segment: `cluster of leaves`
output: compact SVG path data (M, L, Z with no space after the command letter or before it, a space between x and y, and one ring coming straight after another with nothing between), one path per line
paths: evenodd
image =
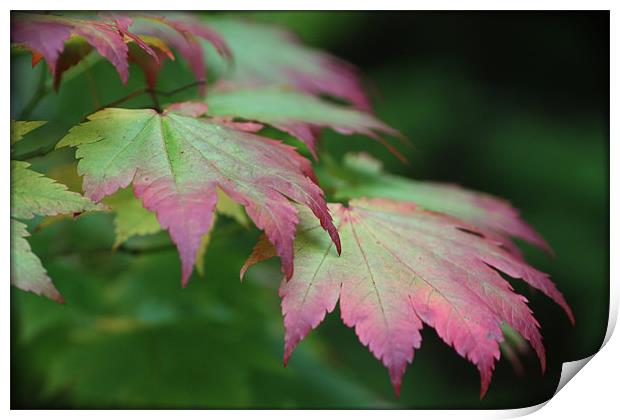
M264 136L266 126L285 132L304 143L316 161L320 130L327 127L343 134L363 133L393 149L380 134L401 135L371 114L369 102L352 66L329 55L303 46L286 30L228 18L202 20L186 15L108 14L94 17L26 14L14 16L11 25L12 42L32 52L33 67L44 58L58 88L63 72L95 53L110 61L124 83L128 80L130 62L141 68L154 107L143 109L107 108L96 111L59 141L56 148L75 146L84 197L29 169L26 162L12 161L12 284L58 301L62 299L26 240L26 225L16 219L112 210L116 215L116 248L133 236L167 230L180 255L182 285L186 285L195 267L204 274L202 263L217 210L248 225L248 217L264 234L241 270L241 277L252 264L279 255L284 276L280 290L285 329L285 362L297 344L340 302L343 323L354 328L359 338L388 369L397 394L406 367L421 344L422 324L432 326L443 340L478 367L481 378L481 396L487 391L504 336L501 326L508 325L530 342L545 369L545 356L539 326L523 296L516 293L500 272L542 291L562 307L573 322L570 308L548 276L527 265L510 237L516 237L548 250L546 242L504 200L448 185L403 179L383 173L380 164L367 156L349 156L342 166L349 176L335 175L336 199L356 198L347 204L327 203L310 162L291 146ZM166 59L175 60L175 53L186 61L201 88L194 100L160 107L156 89L158 74ZM43 123L36 121L12 122L11 145ZM206 92L207 63L212 64L218 77ZM347 106L325 99L325 95L348 102Z
M39 173L29 169L30 164L23 161L11 160L11 283L23 290L43 295L55 300L62 301L62 297L53 285L39 259L32 251L26 239L29 235L27 227L21 220L26 220L38 216L49 216L78 213L90 210L96 210L98 206L91 201L74 192L68 191L66 187ZM31 121L29 122L11 122L11 146L20 141L25 134L46 123L41 121Z

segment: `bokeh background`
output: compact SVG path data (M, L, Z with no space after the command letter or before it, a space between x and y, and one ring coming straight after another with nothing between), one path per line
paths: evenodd
M64 306L11 288L11 399L13 408L510 408L533 405L550 398L557 385L562 361L584 358L598 350L605 334L609 299L609 13L605 12L393 12L246 12L257 20L280 23L294 30L307 44L327 50L356 64L365 77L378 116L407 135L415 147L400 149L411 162L406 166L373 141L360 136L346 137L325 130L322 157L339 161L347 151L365 151L382 160L390 172L413 178L447 181L508 198L549 242L557 255L552 258L522 243L527 260L551 275L573 308L577 322L574 327L550 300L521 286L541 324L548 355L548 371L542 376L533 353L520 355L524 370L519 376L505 358L499 361L488 395L480 402L478 370L445 345L429 327L423 330L423 344L404 377L400 399L394 396L386 370L339 320L338 309L298 347L286 369L282 365L283 332L277 289L281 277L276 260L254 267L241 285L237 273L259 233L220 218L206 257L206 278L195 275L186 289L180 287L178 257L166 234L133 240L129 251L112 252L113 235L112 214L101 213L58 222L39 230L34 219L31 243L68 303ZM18 145L26 151L53 144L94 105L90 90L95 82L100 103L110 102L143 85L142 74L133 70L128 86L122 86L109 62L99 61L46 97L28 118L54 120ZM44 67L30 68L30 56L14 55L11 61L11 118L19 118ZM72 151L64 150L31 160L33 168L54 177L71 168ZM183 61L166 64L160 89L171 89L193 80ZM146 97L126 106L148 106Z

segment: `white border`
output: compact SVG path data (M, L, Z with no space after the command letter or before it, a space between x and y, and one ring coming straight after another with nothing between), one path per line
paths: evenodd
M618 269L618 252L619 224L612 218L610 222L611 237L610 252L611 265L610 269L611 285L610 318L603 351L592 359L578 380L572 381L547 403L524 409L508 410L442 411L329 411L325 412L307 411L268 410L252 412L234 410L224 411L176 411L175 416L202 418L206 415L219 418L233 418L250 415L254 418L274 420L281 419L290 420L291 415L301 419L315 419L317 415L331 417L354 416L364 418L374 418L387 415L391 417L408 419L457 417L463 419L503 418L521 416L535 412L534 418L583 418L587 415L619 412L616 407L620 346L617 338L610 340L617 319L619 298L618 281L620 273ZM135 2L109 0L104 3L106 9L127 10L145 9L150 10L169 10L172 4L175 10L195 10L207 8L211 10L277 10L407 10L611 10L611 45L617 48L611 48L611 78L610 184L619 177L614 167L618 160L617 134L615 124L619 117L617 107L618 85L612 75L619 75L617 46L620 45L616 1L545 1L541 0L501 1L447 1L427 2L344 0L336 2L330 0L269 1L209 0L197 1L177 0L173 2L158 0ZM10 47L7 41L10 36L10 9L21 10L51 9L60 10L81 10L96 4L82 1L68 0L50 2L23 0L18 2L4 2L8 7L2 15L4 38L2 60L3 81L6 92L10 92ZM9 142L5 140L3 152L4 165L0 165L2 180L2 203L0 217L0 230L4 233L2 247L3 271L6 279L10 278L9 267L9 199L10 195ZM10 302L9 288L7 284L3 298L2 323L5 337L0 356L4 367L1 388L6 410L10 408L10 350L9 346ZM11 417L30 418L43 414L49 418L107 418L111 413L92 411L48 411L44 413L29 411L10 411ZM151 419L166 418L170 415L165 411L120 411L113 414L122 418L147 416ZM610 202L612 214L619 214L618 195L611 191ZM9 115L10 99L6 93L1 104L4 115ZM0 119L2 132L9 133L9 118ZM587 288L587 278L583 285Z

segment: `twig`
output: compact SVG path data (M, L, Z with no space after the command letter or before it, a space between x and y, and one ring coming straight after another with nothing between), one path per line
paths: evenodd
M104 248L82 249L83 250L72 249L64 250L47 254L42 254L40 258L50 258L66 256L78 254L79 255L106 254L113 255L114 252L132 255L139 255L162 252L168 251L176 249L175 244L164 244L164 245L141 249L131 248L121 245L114 250L108 247Z
M116 100L101 106L97 109L94 111L99 111L99 110L117 105L132 99L147 92L147 88L141 88L122 97Z
M118 105L146 93L150 96L155 110L161 114L162 110L157 96L171 96L193 87L204 85L206 81L202 80L168 91L159 91L145 87L132 92L118 99L96 108L93 112L83 116L80 122L84 122L89 115L100 110ZM42 98L49 92L45 86L46 78L46 72L44 70L35 94L29 103L22 112L20 119L26 119ZM15 156L14 159L21 160L26 160L47 155L56 149L54 144Z
M105 254L113 255L115 252L130 255L143 255L169 251L178 249L174 243L165 243L163 244L150 247L140 248L129 247L123 244L114 249L109 247L102 248L82 249L67 249L40 255L41 258L51 258L74 255L82 255ZM212 231L212 244L224 238L230 238L236 232L244 227L233 221L223 226L219 226Z
M206 84L206 80L200 80L174 89L170 91L161 91L145 87L132 92L116 100L101 106L93 111L94 112L121 104L143 94L149 94L153 103L155 109L159 112L161 112L161 108L157 96L163 96L168 97L176 94L193 87L204 85ZM87 116L83 116L82 122L85 120Z
M157 95L164 96L169 97L167 96L172 96L185 90L198 86L202 86L206 84L206 80L200 80L180 87L167 92L163 91L154 91Z

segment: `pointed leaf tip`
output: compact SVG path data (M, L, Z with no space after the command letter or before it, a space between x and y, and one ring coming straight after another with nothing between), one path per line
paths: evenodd
M475 226L477 231L487 237L500 243L513 254L520 255L520 251L509 237L516 237L544 250L551 250L544 239L528 224L520 216L518 210L507 201L484 193L466 189L457 185L430 181L418 181L403 177L391 175L382 170L381 162L366 154L349 153L345 155L344 162L347 178L336 194L336 198L377 197L410 201L429 210L447 214L455 217ZM366 182L353 182L349 180L361 178Z
M358 199L351 202L348 209L339 204L330 204L329 208L343 244L343 254L339 257L333 249L335 243L319 231L319 224L307 209L299 208L299 230L295 241L296 257L295 272L291 278L282 282L280 290L285 330L285 361L289 357L294 347L333 310L339 300L343 323L354 328L359 339L386 367L397 394L406 366L413 361L414 350L420 347L423 323L435 329L442 340L477 367L480 373L480 397L484 396L489 388L494 366L500 355L499 343L504 339L500 324L507 323L532 344L543 366L545 362L539 325L526 304L527 300L516 293L498 271L525 281L559 301L557 291L546 275L535 270L517 256L503 249L496 240L468 233L475 227L451 217L422 209L414 204L385 199ZM252 252L248 265L262 260L260 252Z
M225 39L234 58L234 66L228 66L211 51L208 59L218 60L220 65L214 66L220 74L232 83L239 85L288 85L312 95L327 95L344 99L359 109L367 111L371 108L357 72L352 65L323 52L302 45L291 32L274 25L227 17L218 17L206 20L210 26Z
M326 230L334 235L335 230L320 188L307 176L311 170L306 159L300 156L294 149L279 142L228 127L195 115L201 115L206 105L202 104L197 111L191 105L188 116L187 108L181 107L182 113L173 112L158 114L151 110L106 109L90 116L89 121L75 127L58 144L77 146L76 154L80 159L80 169L84 177L83 189L91 197L100 199L132 183L136 195L147 210L155 212L162 228L168 230L179 252L182 263L182 285L188 284L202 236L210 230L217 199L217 187L221 188L231 199L245 207L249 217L259 229L263 230L282 260L283 270L289 277L293 277L293 241L298 221L297 210L293 202L310 207ZM101 164L104 155L113 161L115 170L112 174L107 166Z
M15 42L23 44L34 52L33 62L38 61L40 55L45 59L55 79L54 86L58 88L62 74L66 70L81 61L93 48L114 66L122 82L126 84L128 77L128 47L124 40L123 33L116 25L96 19L87 19L47 14L21 13L14 16L11 23L11 39Z
M400 398L401 390L401 384L399 383L395 384L394 382L393 384L394 392L397 398Z
M397 150L377 134L382 132L390 135L399 136L398 132L368 113L355 108L335 104L317 97L282 86L230 88L226 82L221 82L207 95L206 102L210 105L210 115L228 118L237 117L270 125L295 137L305 144L316 161L317 157L316 148L321 127L329 127L343 135L362 134L382 143L401 159L405 159Z

